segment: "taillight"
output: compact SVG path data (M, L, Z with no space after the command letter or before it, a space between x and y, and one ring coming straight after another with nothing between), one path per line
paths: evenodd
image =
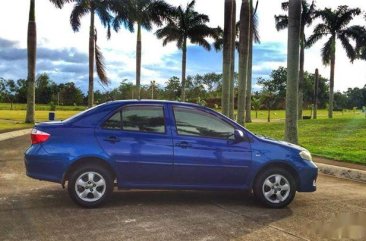
M37 144L42 143L48 140L50 136L50 134L36 129L33 129L31 133L31 138L32 144Z

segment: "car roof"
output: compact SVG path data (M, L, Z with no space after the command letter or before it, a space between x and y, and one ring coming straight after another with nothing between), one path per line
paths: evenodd
M135 99L131 99L129 100L118 100L110 101L104 104L108 104L147 104L172 104L186 106L196 107L200 107L202 108L203 106L193 103L176 101L162 100L157 100L145 99L139 100Z

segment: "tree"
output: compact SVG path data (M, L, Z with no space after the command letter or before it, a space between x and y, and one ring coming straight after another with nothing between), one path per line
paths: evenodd
M167 99L172 100L177 100L179 97L181 93L181 89L180 82L179 78L175 76L172 76L166 83L165 91L166 97Z
M117 13L114 19L113 24L115 31L119 30L122 23L126 27L132 32L134 31L134 25L137 25L136 53L136 76L137 98L140 99L141 71L142 40L142 36L141 29L143 28L148 31L152 30L154 24L160 27L163 25L163 21L168 19L172 13L173 9L171 5L162 0L131 0L127 1L118 1L112 4L112 10Z
M258 119L258 112L261 107L261 99L255 96L252 96L252 101L251 99L252 107L255 111L256 115L255 116L256 119Z
M28 75L27 79L28 83L27 98L27 108L25 122L28 123L35 123L35 83L36 61L36 55L37 45L36 47L37 39L36 31L35 12L35 0L30 0L29 22L28 23L27 45L28 63Z
M27 61L28 65L27 86L27 107L25 121L27 123L35 123L35 90L36 68L36 63L37 41L36 21L35 16L35 0L30 0L30 5L28 25L27 38ZM68 2L73 0L50 0L56 7L61 8L63 7L64 3Z
M13 105L17 89L17 87L14 81L15 80L6 80L2 78L0 78L0 101L2 102L6 102L10 103L10 107L11 111L13 109Z
M330 65L330 81L329 102L328 117L333 119L334 91L335 63L336 49L336 40L339 39L349 58L352 62L357 57L355 48L351 44L350 39L358 40L363 29L363 27L356 25L348 26L354 16L358 16L361 12L359 8L348 8L348 6L340 6L335 10L328 8L316 12L316 17L320 17L323 23L319 23L314 29L313 34L309 38L307 42L307 46L310 47L319 40L325 37L329 37L323 47L321 51L322 60L324 65Z
M233 0L225 0L224 11L224 31L220 28L217 29L218 33L217 33L220 38L217 38L216 42L214 46L216 50L221 49L223 50L223 75L222 92L221 103L222 113L227 116L231 115L230 114L230 110L231 94L230 95L231 87L231 73L233 64L233 54L232 50L233 46L232 36L235 35L233 26L233 22L232 20L234 15L236 15L236 2Z
M250 36L250 28L251 8L248 0L242 0L241 10L240 15L240 20L239 55L239 79L238 102L238 123L244 126L245 122L245 109L246 105L245 103L246 99L245 94L246 96L246 90L248 74L249 45Z
M316 9L315 3L314 1L309 5L306 0L302 0L301 24L300 27L300 69L299 73L298 104L298 119L302 119L303 97L304 72L305 54L306 37L305 32L305 28L310 26L312 23L315 15ZM276 15L275 18L277 32L278 31L288 28L288 15ZM282 8L284 11L288 11L289 2L282 2Z
M73 82L67 82L69 83L61 84L59 86L60 90L60 94L61 102L63 105L81 105L84 97L82 91L78 88L77 88Z
M165 46L170 42L177 41L177 47L182 50L182 67L181 100L185 102L186 74L187 48L187 41L190 40L192 44L197 44L203 47L207 50L211 49L210 43L205 38L211 37L216 38L217 34L216 29L210 27L206 25L209 21L209 16L199 13L194 10L195 0L194 0L189 3L185 9L180 6L175 10L168 22L166 26L157 30L156 34L159 39L163 39L163 46Z
M94 104L94 63L96 66L96 70L101 83L104 85L108 85L109 81L106 74L104 62L104 58L100 49L97 44L97 32L95 26L95 15L97 15L104 26L108 28L107 36L110 38L110 25L112 18L109 12L110 10L110 1L90 0L66 0L63 2L76 2L70 16L70 23L74 32L78 32L80 28L81 24L81 18L90 12L89 46L89 74L88 97L88 107L92 107ZM59 0L53 0L56 1L61 1Z
M301 21L301 0L289 0L288 27L288 37L287 60L287 78L286 101L286 110L285 133L285 140L291 143L298 144L298 131L297 120L298 114L297 110L298 94L299 64L300 31L301 27L300 25Z
M252 97L251 99L252 91L252 76L253 54L253 44L256 43L260 43L258 20L257 11L259 1L257 0L255 8L253 6L253 0L250 0L251 14L250 22L249 45L248 69L248 75L246 93L246 108L245 121L246 123L250 123L252 122L251 113L251 109L252 103L251 105Z

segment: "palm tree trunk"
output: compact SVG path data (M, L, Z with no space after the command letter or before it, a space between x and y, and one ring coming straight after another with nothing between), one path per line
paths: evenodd
M90 21L89 40L89 81L88 100L88 106L89 108L93 106L94 104L94 69L95 49L95 35L94 16L94 10L92 9L90 14L91 16Z
M319 80L319 73L318 69L316 69L315 74L314 92L314 98L313 109L314 107L313 115L313 119L317 119L317 115L318 101L318 96Z
M335 67L335 60L336 44L335 37L333 37L331 51L331 59L330 64L331 68L330 73L330 81L329 100L329 105L328 114L328 118L333 118L333 114L334 96L334 85Z
M298 128L297 124L298 110L297 112L298 104L298 88L299 84L298 80L299 76L299 58L300 36L301 9L301 0L289 0L288 39L288 47L287 70L287 78L286 101L286 111L285 134L285 140L292 143L297 144L298 142Z
M303 99L304 93L303 95L304 77L304 68L305 54L304 56L305 43L304 26L301 26L301 30L300 51L300 63L299 80L298 99L298 119L302 119L303 105Z
M137 37L136 54L136 82L137 94L137 98L139 99L141 98L140 94L141 92L140 88L141 90L141 60L142 48L141 29L141 25L142 24L138 23Z
M187 38L185 38L183 43L182 54L182 75L181 92L181 101L185 102L183 101L185 101L186 94L185 96L186 79L186 64L187 46Z
M232 67L231 63L232 59L231 54L232 45L231 47L232 37L232 20L233 8L234 0L225 0L225 4L224 9L225 9L224 18L224 24L223 57L223 73L222 96L221 102L222 110L222 114L229 116L229 110L230 94L229 96L230 88L230 72Z
M234 119L234 103L235 95L234 97L235 69L235 53L236 29L236 1L233 1L232 11L231 18L232 16L231 29L231 53L230 51L231 57L231 63L230 74L229 95L228 93L229 99L229 107L228 112L229 118Z
M245 121L246 123L250 123L252 122L251 115L251 101L252 81L252 71L253 51L253 38L252 25L250 28L249 52L248 63L248 75L247 80L246 99L246 108Z
M245 125L245 118L246 96L245 98L246 93L246 89L248 73L248 67L249 47L249 43L250 21L250 12L251 12L248 0L242 0L242 3L240 15L240 28L239 51L239 79L238 102L238 124Z
M29 19L28 28L27 44L28 56L28 63L27 92L27 108L25 122L28 123L35 123L35 81L36 63L36 59L37 45L36 47L37 39L36 29L35 14L35 0L31 0L30 3Z

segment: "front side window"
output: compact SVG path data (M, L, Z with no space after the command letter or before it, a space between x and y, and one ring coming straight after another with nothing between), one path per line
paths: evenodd
M220 138L228 138L233 135L234 131L234 127L231 125L211 114L201 111L189 108L178 107L174 107L174 113L176 124L177 131L179 135L185 135L205 137Z
M128 131L150 132L157 133L165 133L165 126L164 111L162 106L135 106L131 105L123 108L122 111L122 129Z

